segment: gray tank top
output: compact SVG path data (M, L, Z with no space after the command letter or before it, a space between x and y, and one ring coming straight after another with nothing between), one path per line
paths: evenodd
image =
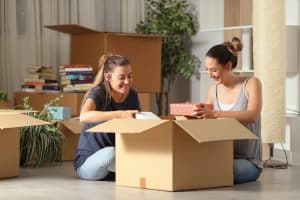
M261 123L260 116L259 118L256 122L245 125L244 126L254 133L258 138L257 140L238 140L234 141L234 158L237 159L246 159L250 161L260 168L262 168L262 156L261 135ZM243 83L241 89L241 90L236 101L231 109L225 111L243 111L247 109L248 99L247 95L246 94L246 85L249 78L247 78ZM218 98L217 91L217 87L216 85L214 94L215 94L213 101L215 111L216 110L222 110L219 103Z

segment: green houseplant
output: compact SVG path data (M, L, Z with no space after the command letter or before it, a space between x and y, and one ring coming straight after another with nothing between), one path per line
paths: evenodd
M8 100L8 96L6 92L2 90L0 90L0 101L7 101Z
M61 144L64 139L63 133L58 130L53 123L53 118L51 114L47 110L48 106L56 105L60 100L63 96L60 96L46 103L42 111L38 113L36 112L28 112L27 115L46 121L51 122L49 125L33 126L21 128L20 134L20 138L21 166L25 166L29 165L35 167L42 166L48 164L61 164L62 160L62 151ZM33 109L29 101L29 97L25 97L23 100L23 105L24 109L28 111L32 111Z
M196 32L196 27L191 14L187 11L189 4L184 0L145 0L146 8L146 13L145 20L137 24L136 31L138 33L158 35L163 35L162 58L162 78L161 82L162 86L160 93L156 93L156 100L159 111L158 115L164 114L168 114L169 92L176 75L180 75L187 79L191 78L195 71L199 68L200 64L199 59L195 56L188 53L186 46L190 39ZM162 112L163 104L163 99L165 96L165 113Z
M0 90L0 109L3 108L9 108L13 107L11 105L11 103L8 99L8 97L7 92L6 92L2 90Z

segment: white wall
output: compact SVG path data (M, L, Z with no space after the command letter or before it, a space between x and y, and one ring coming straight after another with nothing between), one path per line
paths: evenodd
M208 86L213 84L213 80L209 79L204 71L204 58L206 53L212 46L223 42L224 38L223 31L213 31L208 32L207 30L222 28L224 25L224 4L223 0L189 0L190 4L196 11L198 18L199 29L197 34L192 38L191 52L195 55L198 56L201 62L201 67L200 74L194 75L190 81L190 102L204 102L206 98L207 94Z
M300 0L286 0L286 24L289 26L286 26L286 57L285 55L286 61L286 72L287 70L286 79L286 108L295 110L300 111L300 58L299 60L300 54L300 11ZM287 112L294 113L288 109Z
M299 25L300 23L300 17L299 13L300 5L300 1L298 0L285 0L286 12L286 24L289 25Z

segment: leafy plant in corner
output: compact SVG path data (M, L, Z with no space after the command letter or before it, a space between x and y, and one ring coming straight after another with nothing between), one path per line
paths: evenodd
M47 110L49 106L56 105L61 100L62 96L60 96L46 103L42 111L38 113L36 112L28 112L27 114L32 117L49 122L50 124L39 126L32 126L21 128L20 134L21 138L20 137L21 166L32 165L36 167L42 166L48 164L61 164L62 160L62 154L61 143L64 139L63 133L58 130L53 123L53 117L51 113ZM23 100L23 106L25 110L29 111L33 111L33 109L29 102L29 97L25 97Z
M8 96L6 92L2 90L0 90L0 101L7 101L8 100Z
M163 37L162 54L162 78L161 83L162 87L160 93L156 93L156 100L159 111L159 115L164 114L162 113L163 103L163 96L165 96L165 114L168 114L169 97L171 85L174 82L176 75L180 75L187 79L189 79L200 66L200 61L196 56L189 54L186 47L192 35L196 34L196 30L192 15L187 11L189 4L184 0L145 0L147 13L146 14L145 21L137 24L136 31L138 33L165 36Z

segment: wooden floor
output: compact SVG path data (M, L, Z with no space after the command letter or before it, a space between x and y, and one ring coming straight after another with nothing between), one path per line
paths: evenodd
M291 200L300 200L300 166L291 166L287 169L274 169L268 168L264 169L263 174L257 182L242 184L224 188L208 189L179 192L167 192L115 186L114 182L90 181L81 180L77 178L74 171L72 162L65 162L62 166L41 168L36 169L28 168L21 169L21 174L19 178L4 179L0 180L0 199L44 199L85 199L90 200L95 199L108 200L117 199L128 200L155 199L170 200L185 199L183 200L215 199L230 200L228 199L245 200L282 200L286 199Z

